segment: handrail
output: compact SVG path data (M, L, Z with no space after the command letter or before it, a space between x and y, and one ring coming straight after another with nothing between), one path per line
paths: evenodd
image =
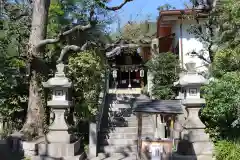
M100 93L99 100L99 105L100 103L99 110L97 124L97 132L99 132L101 127L102 117L103 119L103 114L105 106L106 97L108 88L108 81L109 73L107 69L105 70L104 83L104 84L102 92Z

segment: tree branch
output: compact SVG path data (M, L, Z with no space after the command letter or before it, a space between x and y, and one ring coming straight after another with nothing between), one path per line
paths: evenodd
M45 39L40 41L38 45L37 45L34 47L39 48L48 44L54 44L60 42L62 38L74 32L79 30L84 31L85 31L91 28L92 26L92 21L95 11L94 13L94 8L92 8L90 12L89 20L89 24L82 26L84 25L78 25L64 32L59 34L57 37L58 38L52 39ZM124 2L118 6L110 7L106 6L107 11L108 10L115 11L120 9L126 4L129 2L134 1L132 0L124 0Z
M59 34L57 37L58 38L52 39L46 39L42 40L38 43L39 44L34 47L39 48L48 44L54 44L60 42L63 37L65 37L70 34L76 31L82 30L80 31L85 31L91 28L92 26L92 20L94 15L94 11L93 9L90 11L89 24L85 25L78 25L64 32Z
M86 50L89 45L91 44L96 45L96 43L92 42L86 42L85 44L80 47L75 45L68 45L64 47L61 51L59 58L58 57L57 63L62 63L64 57L68 52L72 51L77 52Z
M30 14L28 9L27 9L23 11L17 15L14 16L16 17L11 17L12 20L17 20L22 18L23 17L30 16L31 12Z
M212 62L210 61L206 58L205 58L203 54L200 54L194 51L192 52L191 53L191 54L196 56L200 59L204 61L208 64L210 64Z
M134 1L132 0L124 0L124 2L123 2L118 6L110 7L106 6L106 9L111 11L115 11L120 9L129 2Z

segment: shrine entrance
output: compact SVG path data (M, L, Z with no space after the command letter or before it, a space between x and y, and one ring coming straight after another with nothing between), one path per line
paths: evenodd
M142 57L136 52L137 53L132 53L130 54L122 52L121 54L115 56L108 60L111 67L111 75L109 81L109 87L112 88L118 89L135 88L143 88L146 83L147 80L146 71L144 68Z

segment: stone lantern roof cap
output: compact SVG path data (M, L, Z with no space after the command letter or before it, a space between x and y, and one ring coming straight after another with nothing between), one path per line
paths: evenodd
M71 88L72 84L72 82L70 82L70 80L65 76L64 69L64 64L61 63L56 66L57 67L57 71L54 77L50 78L47 82L44 82L42 83L45 88L63 87L64 88Z
M208 84L208 80L206 79L201 75L197 73L196 68L196 63L192 62L190 62L186 64L187 72L188 73L183 74L177 82L174 82L174 86L179 86L196 85L203 85Z

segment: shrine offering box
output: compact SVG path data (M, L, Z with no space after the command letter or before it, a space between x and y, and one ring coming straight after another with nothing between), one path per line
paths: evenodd
M174 140L168 139L155 140L147 139L142 139L141 146L141 159L146 160L153 160L151 159L158 160L170 160L172 155L173 141Z

